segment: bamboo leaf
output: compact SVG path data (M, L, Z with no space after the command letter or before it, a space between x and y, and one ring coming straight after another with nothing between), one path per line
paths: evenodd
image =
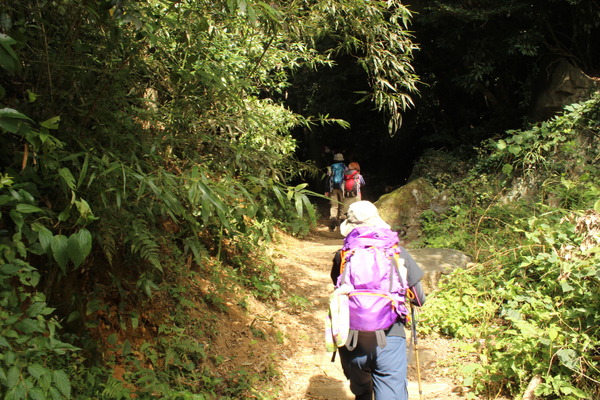
M307 196L303 195L302 198L305 207L308 213L312 223L316 222L316 215L314 207Z
M58 129L58 125L60 121L60 116L55 116L41 123L42 126L48 129Z
M67 168L62 168L58 170L59 174L59 175L71 190L75 190L75 179L72 174L70 170Z
M90 158L89 153L86 153L84 157L83 165L82 165L81 169L77 183L77 188L80 188L87 174L87 173L89 166L89 162Z
M29 334L35 332L43 332L43 330L39 325L38 321L30 318L24 318L17 323L15 324L15 328L26 334Z
M28 204L18 204L16 207L16 211L17 211L21 213L28 213L43 212L41 211L43 210L38 207Z
M285 207L286 202L284 199L283 193L282 193L280 188L276 186L273 186L272 189L281 206L284 207Z
M303 216L303 207L302 194L296 192L295 197L295 207L299 218L302 218Z

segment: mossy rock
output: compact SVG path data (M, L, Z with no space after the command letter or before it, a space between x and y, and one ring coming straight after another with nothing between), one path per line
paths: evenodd
M374 203L377 207L380 215L392 228L400 233L404 240L408 242L417 239L421 234L420 214L424 211L432 208L432 206L438 202L440 197L438 192L428 181L423 178L419 178L387 194L383 195Z

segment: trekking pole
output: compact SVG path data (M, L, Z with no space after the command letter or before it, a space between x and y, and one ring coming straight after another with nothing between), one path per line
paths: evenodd
M412 319L411 323L412 335L416 359L417 371L418 380L419 396L420 400L423 400L422 382L421 381L420 366L419 355L417 343L418 343L417 336L417 331L416 329L417 321L415 317L415 307L409 299L411 311L411 319Z

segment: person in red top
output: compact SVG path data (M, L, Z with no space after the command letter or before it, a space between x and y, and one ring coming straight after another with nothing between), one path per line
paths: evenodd
M344 178L344 187L345 185L343 204L343 212L345 216L350 205L354 203L362 200L361 188L365 185L365 181L363 177L360 172L360 167L359 163L353 161L348 165L348 169L345 171ZM353 188L352 190L349 188Z

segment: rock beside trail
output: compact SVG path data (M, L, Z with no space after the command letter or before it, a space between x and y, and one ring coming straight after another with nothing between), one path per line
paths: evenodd
M464 268L472 261L471 257L460 251L452 249L440 248L423 248L421 249L408 249L409 252L425 273L425 275L422 281L426 292L434 291L441 276L449 274L457 268Z
M422 212L431 210L436 213L442 213L448 208L448 194L438 192L433 185L423 178L418 178L392 192L382 196L374 203L381 217L390 225L392 229L398 232L404 243L410 243L421 236L421 224L420 219ZM425 248L421 249L409 249L410 253L426 274L422 280L425 291L430 292L436 290L440 276L450 274L455 268L465 268L472 260L468 255L457 250L444 248Z
M425 178L419 178L399 188L390 193L383 195L374 203L378 209L380 216L395 230L401 233L401 235L408 243L420 237L421 229L420 217L422 212L428 210L432 210L437 213L443 212L447 206L447 195L443 193L439 193Z

